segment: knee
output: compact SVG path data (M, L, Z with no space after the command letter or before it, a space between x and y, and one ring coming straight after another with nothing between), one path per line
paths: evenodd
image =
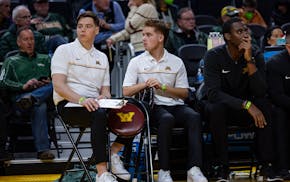
M160 117L158 123L159 123L159 127L166 128L173 128L174 124L174 118L171 114L167 113Z

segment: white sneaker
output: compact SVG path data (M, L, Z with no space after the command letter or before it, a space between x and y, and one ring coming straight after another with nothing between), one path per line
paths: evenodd
M187 182L208 182L207 178L204 176L199 167L193 166L195 167L193 167L189 170L187 172Z
M114 154L112 155L111 156L111 161L112 173L113 173L118 177L124 180L130 180L131 176L129 172L125 169L123 163L120 159L119 155L115 154Z
M115 179L117 178L112 174L108 172L104 172L99 178L98 173L96 176L96 182L119 182Z
M158 182L173 182L173 181L170 175L170 171L168 170L169 171L165 171L161 169L160 171L159 169L158 176Z

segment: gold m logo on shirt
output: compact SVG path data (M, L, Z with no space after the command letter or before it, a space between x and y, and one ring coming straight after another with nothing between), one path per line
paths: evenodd
M121 112L117 113L116 113L119 117L122 123L123 122L132 122L133 121L133 117L135 114L135 112L130 112L126 113Z

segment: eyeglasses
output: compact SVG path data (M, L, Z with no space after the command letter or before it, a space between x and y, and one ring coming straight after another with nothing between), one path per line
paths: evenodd
M196 19L194 18L181 18L182 20L189 21L194 21Z
M32 18L32 16L30 15L25 15L27 16L17 17L20 19L27 20Z

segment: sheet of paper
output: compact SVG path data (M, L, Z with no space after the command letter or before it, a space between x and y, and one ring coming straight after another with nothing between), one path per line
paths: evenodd
M99 104L101 109L102 108L111 108L118 109L123 107L128 101L129 100L119 99L99 99L101 100L96 100ZM74 103L69 102L64 106L67 107L83 107L82 105Z

